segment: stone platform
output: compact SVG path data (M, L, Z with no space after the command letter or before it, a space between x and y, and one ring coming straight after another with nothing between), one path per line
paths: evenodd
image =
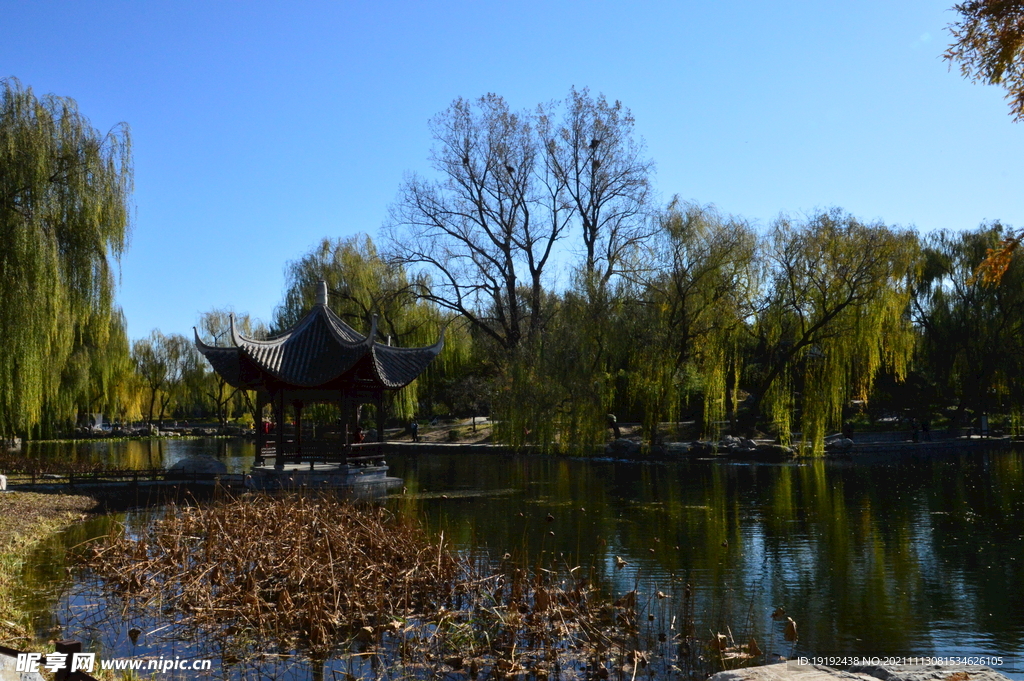
M376 465L366 465L346 463L287 463L279 468L272 465L254 466L245 483L246 488L261 490L275 490L304 488L309 489L323 488L351 490L355 496L374 496L402 485L402 479L386 475L389 469L383 461Z

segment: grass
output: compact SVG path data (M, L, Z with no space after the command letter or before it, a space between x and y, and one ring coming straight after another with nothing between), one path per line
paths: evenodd
M0 493L0 643L12 648L25 649L33 640L26 614L20 610L14 600L12 592L17 583L25 558L34 544L61 529L84 518L97 507L96 499L84 496L56 495L16 492Z

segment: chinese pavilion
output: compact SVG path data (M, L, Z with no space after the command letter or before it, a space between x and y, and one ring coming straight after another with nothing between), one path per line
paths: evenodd
M257 414L262 414L265 405L273 404L276 426L272 442L258 423L256 428L258 465L265 452L273 451L277 468L282 467L286 456L294 456L294 460L325 458L322 446L303 448L301 415L304 406L318 401L338 404L344 421L343 439L333 449L336 455L346 456L350 451L349 420L359 404L374 403L378 410L378 439L383 442L383 392L398 390L415 380L443 349L443 334L433 346L421 348L400 348L377 342L377 316L373 316L368 334L361 335L330 309L326 282L320 281L317 305L290 330L266 340L249 339L237 331L231 317L230 346L222 347L204 344L195 330L195 344L219 375L232 387L257 392ZM285 406L292 406L295 417L295 439L290 441L285 437Z

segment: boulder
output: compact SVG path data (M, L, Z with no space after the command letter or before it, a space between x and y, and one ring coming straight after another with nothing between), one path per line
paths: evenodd
M986 666L960 665L898 665L876 666L852 666L848 672L820 665L801 664L791 661L784 663L767 665L720 672L712 676L709 681L892 681L1009 681L1008 677Z
M720 672L710 677L709 681L838 681L842 679L849 681L878 681L865 674L849 674L824 666L800 665L784 662L775 664L756 666Z
M226 465L222 462L210 456L204 455L194 455L182 459L174 463L168 470L168 477L187 477L196 474L204 476L225 474L227 471Z
M638 455L640 453L641 443L625 438L620 438L613 441L606 446L606 453L611 456L618 457L629 457Z
M828 451L838 451L842 452L849 451L853 448L854 444L853 440L845 437L839 437L830 440L825 443L825 449Z
M859 666L851 667L851 672L866 674L880 681L944 681L952 678L956 681L1008 681L1008 677L986 666L978 665L879 665L877 666Z
M690 444L683 442L671 442L664 444L665 453L670 456L683 456L690 452Z
M13 651L4 650L0 652L0 681L44 681L44 677L37 671L30 672L26 671L17 671L17 658ZM39 667L41 670L43 666L41 663ZM39 662L45 662L45 658Z
M691 443L689 451L693 454L700 456L709 456L717 454L718 447L710 442L700 441Z
M754 454L763 460L774 461L783 461L791 459L796 456L795 450L789 447L779 444L760 444L756 446Z

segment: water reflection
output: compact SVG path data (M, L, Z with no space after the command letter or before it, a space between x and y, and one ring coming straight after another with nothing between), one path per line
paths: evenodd
M802 465L743 465L702 462L655 464L493 455L389 455L393 474L404 479L405 491L386 501L398 511L418 517L463 548L484 547L495 557L508 552L531 566L555 560L593 570L595 581L610 594L619 595L635 587L675 594L687 582L697 591L698 619L710 628L749 629L779 652L788 652L767 615L778 605L798 622L801 637L795 652L871 655L990 654L1019 658L1024 650L1024 573L1024 457L1014 451L865 467L819 461ZM63 549L106 530L109 518L83 524L43 547L26 573L27 591L41 594L31 607L48 613L39 627L57 627L63 635L100 642L103 636L89 628L88 618L74 615L96 606L81 601L72 588L61 596L46 588L63 582ZM229 440L116 443L122 453L76 447L74 456L123 456L118 465L149 467L199 452L212 453L240 472L251 462L252 445ZM124 633L104 639L105 646L125 646ZM616 569L616 555L629 564Z
M559 553L580 564L596 566L607 591L619 595L639 580L653 591L676 580L691 583L697 589L708 624L740 626L750 617L763 637L773 635L767 614L780 605L799 623L801 639L796 651L875 655L988 653L1020 656L1024 629L1022 564L1024 557L1024 476L1021 453L1002 452L893 465L860 467L819 461L804 465L643 464L506 457L473 460L459 455L410 458L392 457L393 470L406 480L408 491L516 488L519 494L502 498L407 499L400 502L403 512L417 512L464 545L485 544L496 554L514 551L536 560ZM616 571L613 556L622 556L630 567Z
M25 457L68 462L100 464L119 469L140 470L168 468L181 459L196 455L214 456L225 463L229 473L244 473L251 467L254 455L254 442L239 438L167 438L97 441L26 442L24 448Z

